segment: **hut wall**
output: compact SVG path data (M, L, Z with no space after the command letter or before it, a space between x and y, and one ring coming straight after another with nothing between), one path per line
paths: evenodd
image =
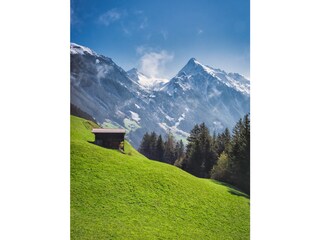
M95 143L98 145L108 148L114 149L118 149L121 142L124 141L124 133L95 133Z

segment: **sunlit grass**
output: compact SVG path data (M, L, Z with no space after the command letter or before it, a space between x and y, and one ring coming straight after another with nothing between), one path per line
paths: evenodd
M232 188L211 180L197 178L176 167L147 159L125 142L125 155L117 150L104 149L91 143L94 139L94 135L90 133L91 127L97 127L86 120L71 116L71 239L78 239L226 239L249 239L249 230L250 226L249 219L250 211L249 200L246 196Z

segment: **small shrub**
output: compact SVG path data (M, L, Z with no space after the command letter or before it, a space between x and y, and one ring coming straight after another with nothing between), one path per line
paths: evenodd
M211 172L211 178L218 180L225 181L229 178L229 160L228 155L224 152L223 151L219 158L216 165L215 164Z

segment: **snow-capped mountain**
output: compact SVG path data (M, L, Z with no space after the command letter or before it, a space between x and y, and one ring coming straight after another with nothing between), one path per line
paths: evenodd
M189 132L195 123L205 122L211 130L221 131L226 127L232 128L237 121L243 116L250 111L250 82L240 75L242 78L243 83L231 77L232 75L221 70L206 66L197 61L196 59L192 58L188 62L179 72L178 74L160 89L156 96L160 99L159 104L161 109L166 111L168 115L168 122L160 123L161 127L174 132L176 128Z
M160 134L166 134L169 130L179 139L186 139L189 132L196 123L205 122L211 131L219 131L227 127L232 128L237 121L250 110L250 82L241 75L234 73L229 73L202 64L193 58L182 68L176 76L166 83L160 80L157 84L135 68L126 72L109 58L98 54L88 48L72 43L70 48L71 56L71 103L93 117L102 126L113 127L111 126L123 127L127 129L127 137L134 146L138 147L144 133L154 131Z
M128 76L135 82L141 86L143 88L147 90L156 90L160 88L166 83L170 80L166 79L159 78L149 77L142 73L137 70L139 69L134 68L128 71L127 72Z
M165 91L170 91L170 87L174 86L173 82L178 82L181 88L185 90L194 87L199 90L202 90L198 87L202 88L206 86L206 84L215 82L219 85L221 83L226 86L231 88L248 96L250 95L250 81L245 78L241 75L236 73L227 73L224 71L219 69L215 69L211 67L202 64L194 58L191 58L187 64L182 68L173 80L170 80L171 84L167 84L163 89Z
M160 128L157 124L158 120L156 115L151 115L148 113L158 111L154 107L153 101L154 96L152 92L147 91L136 82L132 80L124 70L113 62L110 58L98 54L85 47L71 43L70 49L71 57L71 104L77 107L94 118L99 125L107 127L123 127L127 129L127 136L136 148L141 140L141 138L146 130ZM162 131L163 135L166 132Z

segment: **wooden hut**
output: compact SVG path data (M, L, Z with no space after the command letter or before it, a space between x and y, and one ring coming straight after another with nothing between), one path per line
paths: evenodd
M92 129L92 133L96 134L95 135L95 144L99 145L100 146L112 149L119 149L124 150L124 146L123 146L125 131L124 129L114 129L108 128L110 129Z

